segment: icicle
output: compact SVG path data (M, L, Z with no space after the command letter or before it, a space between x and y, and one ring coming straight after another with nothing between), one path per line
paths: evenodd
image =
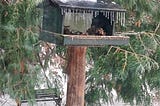
M82 24L83 22L83 27L80 29L84 30L86 27L87 24L86 21L87 23L86 19L87 21L86 13L83 13L83 19ZM86 12L86 11L85 10L85 12Z
M88 13L86 14L85 15L85 24L84 31L85 33L87 29L91 27L93 17L93 13Z
M63 15L65 12L65 8L63 8Z
M64 21L64 25L68 26L70 23L72 19L71 20L72 15L71 17L71 12L66 12L68 13L65 13Z
M94 13L91 9L91 13L93 16Z
M112 12L112 17L113 19L111 20L115 21L115 14L116 13Z
M105 17L107 17L107 12L105 10Z
M122 27L123 21L123 15L121 11L120 15L120 19L121 21L120 22Z
M123 26L125 26L125 12L122 14L124 14L123 21Z
M109 15L110 13L108 10L107 15L108 20L109 19Z
M90 17L86 16L89 14L87 12L85 15L85 22L84 20L85 24L84 31L86 29L87 31L88 27L88 23L89 25L88 18Z
M108 10L106 13L106 17L108 18Z
M122 26L124 26L124 12L122 12Z
M68 9L66 7L64 10L64 14L68 12Z
M82 16L83 16L82 20L83 18L83 23L85 29L86 27L86 23L85 18L86 18L85 14L85 10Z
M118 12L118 20L120 23L120 12Z
M91 26L93 17L93 13L92 11L90 16L91 16L89 19L89 25L90 23L89 28Z
M73 14L75 14L75 22L77 25L78 21L78 17L79 19L78 14L77 12Z
M97 11L97 17L99 15L99 11Z
M61 14L63 15L64 10L65 9L61 8Z
M94 17L98 16L97 15L95 10L94 13Z
M73 20L73 23L75 23L75 16L74 11L73 10L71 14L71 18L74 18L72 19L70 20L72 21Z
M85 10L82 10L82 13L85 13Z
M73 9L73 15L75 13L75 9Z
M67 13L68 9L67 11L67 8L64 9L64 14Z
M78 13L79 11L77 8L76 12Z
M118 13L120 12L116 12L116 23L118 23Z
M68 13L71 13L71 9L68 9Z
M103 16L105 16L105 11L101 12L103 13Z
M95 17L99 16L98 15L98 11L95 11Z
M110 22L112 26L113 19L112 12L110 12Z
M93 10L93 17L95 17L95 12Z

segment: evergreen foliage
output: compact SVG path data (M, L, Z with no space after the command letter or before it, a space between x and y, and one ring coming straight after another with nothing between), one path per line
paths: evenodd
M152 39L150 34L149 37L146 33L138 36L131 36L131 41L129 45L129 46L118 47L116 46L107 46L103 48L90 48L92 52L93 62L94 60L94 66L87 74L87 89L86 100L90 103L94 103L96 100L96 102L103 100L108 102L112 102L113 95L111 91L115 89L119 97L122 98L126 102L130 102L132 105L134 100L136 100L136 104L144 103L149 104L150 99L152 95L151 91L159 88L159 84L156 83L160 80L158 76L152 76L152 75L160 73L159 67L159 63L160 63L158 59L153 58L157 53L159 51L159 47L157 43L154 39L155 35L154 34ZM156 80L155 82L151 82L152 78ZM102 103L100 101L99 105ZM150 43L146 42L150 41ZM143 44L146 43L145 45Z
M22 99L25 95L28 100L29 98L29 100L34 97L34 90L37 80L37 76L39 72L40 68L39 64L37 64L37 58L36 56L39 51L39 46L35 46L38 44L38 32L37 34L38 28L37 30L40 20L40 11L37 9L35 0L24 0L18 1L16 0L12 1L8 1L2 0L0 3L0 79L0 92L3 92L9 94L10 96L18 101Z
M138 35L130 35L130 42L129 46L107 46L103 48L89 48L89 56L93 59L94 67L90 69L87 73L87 79L86 100L88 103L88 105L94 105L96 102L96 105L100 106L102 102L108 102L112 103L113 98L112 89L116 90L119 98L128 103L133 104L150 105L152 97L153 91L158 91L160 86L159 85L159 77L160 71L159 67L160 63L158 56L159 55L160 35L154 30L159 28L159 21L160 17L159 14L158 7L160 7L160 2L152 0L146 2L145 0L114 0L127 9L127 15L126 26L124 27L117 28L117 31L128 31L132 30L134 32Z

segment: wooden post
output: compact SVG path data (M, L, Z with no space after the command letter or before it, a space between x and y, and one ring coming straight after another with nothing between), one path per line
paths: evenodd
M67 99L66 106L84 106L84 97L85 81L85 74L86 58L86 51L87 47L77 46L70 46L67 51L68 53L68 58L67 71L68 77L67 94Z

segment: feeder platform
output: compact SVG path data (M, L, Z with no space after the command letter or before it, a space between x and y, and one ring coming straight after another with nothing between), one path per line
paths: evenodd
M59 45L70 46L97 46L112 45L127 45L129 42L129 37L127 36L101 36L97 35L93 36L94 35L90 36L92 35L57 35L59 34L55 35L57 34L51 35L47 34L47 36L41 36L40 39L44 41L45 41Z

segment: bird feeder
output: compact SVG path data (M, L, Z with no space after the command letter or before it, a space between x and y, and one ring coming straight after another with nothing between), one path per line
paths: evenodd
M102 2L82 1L71 1L63 2L59 0L45 0L44 3L44 10L42 28L40 36L40 39L47 42L54 43L58 45L87 46L91 46L112 45L123 45L128 44L129 40L129 37L123 36L115 36L115 24L119 22L121 26L125 24L125 12L126 10L122 8L117 4L115 2L109 1ZM97 31L101 31L103 33L101 33Z

